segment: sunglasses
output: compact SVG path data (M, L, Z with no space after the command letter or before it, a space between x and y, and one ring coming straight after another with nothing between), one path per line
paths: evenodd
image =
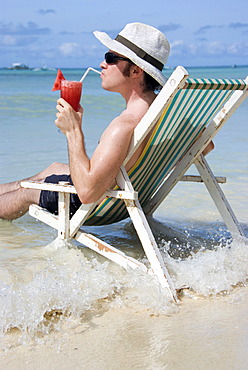
M117 64L118 62L118 60L131 61L127 58L118 56L115 54L111 52L107 52L105 55L105 60L107 64Z

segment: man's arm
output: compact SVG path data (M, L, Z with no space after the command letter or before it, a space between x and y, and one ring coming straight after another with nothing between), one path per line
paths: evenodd
M113 120L102 135L100 142L95 151L91 159L87 156L85 148L84 137L81 125L82 115L83 111L75 112L64 100L59 100L57 119L55 123L67 137L69 158L70 171L73 183L77 191L79 197L82 203L91 203L98 200L107 189L112 186L123 162L127 154L133 132L135 125L130 116L124 114Z

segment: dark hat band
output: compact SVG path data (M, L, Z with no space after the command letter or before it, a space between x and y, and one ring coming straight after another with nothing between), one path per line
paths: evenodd
M164 65L156 59L152 57L152 56L148 54L142 49L137 46L127 39L120 35L116 35L118 36L114 39L119 42L128 48L132 51L139 57L155 67L161 71L163 70L163 67Z

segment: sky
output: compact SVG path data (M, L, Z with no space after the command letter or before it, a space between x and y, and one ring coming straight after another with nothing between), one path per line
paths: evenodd
M189 66L209 66L248 65L248 0L242 0L136 0L115 1L111 0L100 1L96 0L1 0L0 25L0 67L10 67L12 63L23 63L31 67L40 67L45 65L52 68L65 68L98 67L107 49L91 33L96 30L104 31L114 38L127 23L140 22L151 25L159 29L165 34L171 45L171 51L167 65L173 67L178 65Z

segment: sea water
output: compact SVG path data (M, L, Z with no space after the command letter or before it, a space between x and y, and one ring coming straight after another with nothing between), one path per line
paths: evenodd
M19 332L22 343L40 339L53 330L62 330L63 325L78 322L87 311L93 310L97 313L103 303L106 309L116 306L137 312L144 309L154 314L176 314L177 309L170 301L166 292L160 289L156 279L137 271L125 271L84 248L76 245L55 241L56 235L54 230L27 215L12 222L0 220L0 335L3 339L16 328ZM179 183L159 208L150 223L176 288L190 287L195 295L206 297L230 292L237 284L246 284L248 273L248 245L245 239L231 241L230 236L203 184ZM54 162L68 162L65 136L55 126L56 103L59 93L51 91L56 74L56 70L27 70L19 71L0 69L0 131L1 135L0 158L0 183L21 179L33 175ZM248 201L247 196L248 164L248 100L246 100L230 119L214 140L216 149L208 155L208 161L215 175L226 176L228 180L224 187L225 193L242 225L245 233L248 238ZM85 135L87 154L91 155L104 129L124 108L124 102L119 95L102 90L99 75L91 72L84 81L81 103L84 108L83 128ZM88 229L138 259L144 259L144 255L130 220L118 224ZM245 78L248 74L248 67L188 68L191 77ZM64 69L63 73L67 79L80 80L85 70ZM194 167L188 173L196 174ZM172 70L165 70L168 77Z

